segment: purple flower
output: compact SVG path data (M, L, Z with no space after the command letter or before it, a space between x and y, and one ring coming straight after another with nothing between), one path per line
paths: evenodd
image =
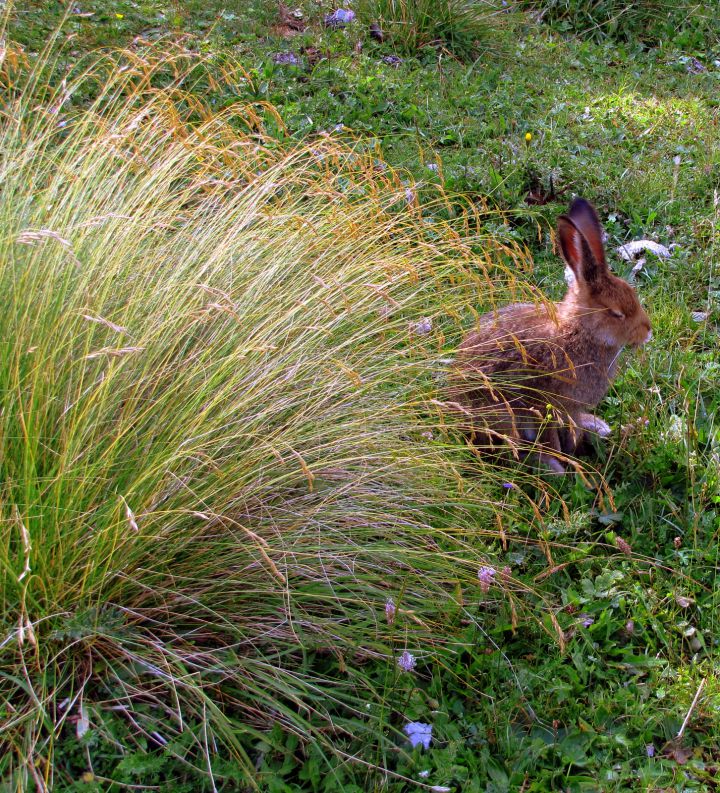
M383 319L387 319L390 315L392 313L392 309L388 306L381 306L378 310L378 315Z
M429 749L432 737L432 725L419 722L410 722L404 727L404 731L408 736L413 748L420 744L425 750Z
M410 323L410 331L418 335L426 335L432 331L432 319L428 317L425 317L418 321Z
M385 609L386 619L389 625L392 625L395 619L396 613L396 606L392 598L389 598L385 605Z
M595 619L586 613L580 614L580 618L584 627L589 627L594 623Z
M401 670L408 672L412 672L415 668L416 664L416 660L414 656L406 650L405 650L398 659L397 663Z
M300 62L299 58L292 52L278 52L273 55L273 63L280 65L298 65Z
M506 489L509 490L514 488L514 484L509 482L504 482L502 486Z
M338 28L344 27L355 19L355 11L344 9L338 9L325 17L325 24L327 27Z
M496 574L496 570L492 567L488 566L484 566L479 569L478 576L481 589L484 593L488 592Z
M651 743L645 746L647 756L650 758L654 757L655 753L655 749L654 744Z

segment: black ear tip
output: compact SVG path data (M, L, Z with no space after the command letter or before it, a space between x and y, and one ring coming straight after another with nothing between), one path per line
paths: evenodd
M579 197L573 200L568 214L578 225L585 234L591 233L593 228L597 229L601 227L601 223L597 212L594 206L588 201Z
M569 212L570 215L577 214L583 212L589 212L595 215L596 211L591 203L585 199L577 196L572 202Z

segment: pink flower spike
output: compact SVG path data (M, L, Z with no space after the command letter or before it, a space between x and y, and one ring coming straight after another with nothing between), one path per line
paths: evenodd
M482 566L478 573L478 578L480 582L480 587L484 594L488 592L496 574L496 570L492 567L488 566Z

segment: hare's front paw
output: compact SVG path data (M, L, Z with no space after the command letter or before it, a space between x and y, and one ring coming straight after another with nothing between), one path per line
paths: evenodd
M554 456L544 453L538 455L539 460L548 468L550 473L558 475L566 474L566 468L564 464Z
M598 435L603 438L608 437L611 433L611 428L605 421L589 413L583 413L578 416L577 422L583 429Z

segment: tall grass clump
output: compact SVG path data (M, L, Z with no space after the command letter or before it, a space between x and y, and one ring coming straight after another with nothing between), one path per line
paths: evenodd
M216 67L166 45L94 60L49 90L40 64L26 74L16 60L1 73L6 91L0 130L0 339L0 562L1 774L16 789L47 789L93 767L91 745L122 755L156 746L209 776L229 772L251 785L253 761L246 748L274 725L303 739L314 736L330 757L353 737L380 742L383 694L363 672L369 658L396 668L395 651L410 640L426 654L453 641L454 614L468 620L485 556L482 539L497 527L497 508L481 478L463 485L463 459L442 432L443 416L433 401L447 367L446 344L481 293L486 305L517 263L517 253L491 240L464 241L451 227L427 219L399 177L370 154L324 139L289 150L265 135L263 121L271 107L230 107L218 113L187 88L246 79L240 67ZM80 739L79 759L56 752L71 739ZM397 606L396 620L385 618L388 598Z
M406 55L415 55L421 49L429 45L442 46L461 58L474 58L482 51L497 50L503 27L507 25L509 8L494 0L362 0L359 11L369 19L379 24L384 33L398 50Z

